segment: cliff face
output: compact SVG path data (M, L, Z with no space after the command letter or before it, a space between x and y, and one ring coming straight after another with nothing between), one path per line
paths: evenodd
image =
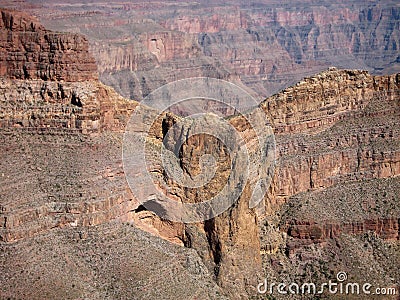
M35 79L67 81L82 81L96 79L98 78L95 60L88 54L88 42L82 35L65 33L66 34L54 33L47 30L34 19L23 13L18 13L11 11L1 10L0 31L0 42L1 46L0 51L0 76L5 76L12 79Z
M300 221L291 223L288 230L289 236L295 239L321 242L327 239L335 239L341 234L350 234L359 235L370 231L374 232L383 239L388 240L399 240L399 220L390 218L388 219L379 219L365 220L362 222L356 222L348 224L327 224L319 225L315 223L307 221Z
M400 133L397 125L399 121L399 75L385 76L374 76L362 71L340 71L333 69L310 77L266 100L261 105L275 127L277 151L277 165L273 182L265 201L265 213L260 213L260 233L263 264L268 275L280 277L289 274L291 279L300 277L307 281L315 277L329 279L329 274L345 270L352 274L361 268L363 276L352 275L359 280L369 275L370 280L379 281L379 276L369 269L370 260L387 253L383 249L392 245L397 249L399 234L398 222L399 218L398 202ZM392 260L381 261L380 267L398 281L399 273L391 268ZM362 247L368 247L374 254L371 258L362 251ZM313 275L309 275L307 265L313 263ZM399 260L393 256L393 261Z
M24 67L10 56L8 62L19 70L2 74L0 81L1 102L0 129L1 150L0 223L0 250L4 254L0 260L3 267L0 277L0 298L11 297L35 299L72 297L97 299L114 298L153 298L161 294L167 298L175 298L177 294L189 297L196 295L210 299L226 299L223 290L213 281L213 277L195 251L162 241L143 232L138 227L180 244L183 233L182 225L162 220L150 212L140 208L140 201L133 196L126 183L122 165L122 134L128 118L139 103L124 99L113 90L73 68L68 70L70 78L89 79L82 82L62 82L59 77L23 79L15 76ZM8 44L25 56L29 52L23 47L30 28L44 28L37 23L27 26L10 26L14 30L21 30L21 40L13 40ZM55 70L61 58L68 54L68 49L59 49L60 53L53 61L45 62L47 70ZM17 12L6 12L11 23L23 24ZM57 40L64 40L63 34L47 32ZM153 133L156 137L162 132L161 123ZM148 288L155 282L160 283L159 287ZM87 51L82 56L91 57ZM172 273L170 267L177 264Z
M324 188L351 180L397 176L399 171L398 131L395 125L398 119L399 91L399 75L374 77L365 72L341 71L333 70L307 79L266 100L261 106L269 116L277 134L277 153L280 158L276 180L277 184L274 188L275 200L279 202L295 194L313 189Z
M262 126L264 120L270 120L275 132L277 162L272 184L262 204L255 209L250 209L248 204L253 187L250 183L244 190L236 205L214 219L200 224L186 225L183 239L186 246L195 248L214 274L220 285L245 298L243 291L252 293L257 274L261 274L259 249L264 266L269 265L270 259L284 262L311 247L322 247L347 235L358 237L370 233L385 241L398 241L398 226L397 191L400 161L398 124L399 120L399 75L373 76L365 71L331 69L304 80L265 100L260 106L263 118L256 123ZM199 124L189 122L177 126L175 120L165 127L171 128L171 135L183 143L177 159L182 170L193 179L201 173L200 157L204 154L212 154L218 163L217 175L209 185L196 189L179 187L161 167L161 162L153 162L154 168L153 172L160 175L158 180L163 181L172 189L163 189L179 201L192 203L205 201L219 192L228 178L227 172L242 174L244 169L235 170L230 164L233 157L226 156L228 150L208 136L202 135L187 139ZM242 116L230 117L229 121L244 138L248 147L256 143L255 138ZM168 149L174 149L167 139L163 145ZM158 130L158 143L161 144L163 133ZM262 229L257 233L257 221ZM250 165L257 165L258 161L252 161ZM363 194L371 194L368 200ZM284 258L274 256L282 253ZM264 228L265 219L268 226ZM292 267L297 268L294 261Z
M393 241L394 248L399 238L398 197L400 167L399 140L400 75L372 76L368 72L332 69L304 80L267 99L245 116L256 119L257 128L252 130L241 115L225 119L244 140L244 144L236 144L231 156L221 141L202 133L185 140L197 128L206 126L189 119L178 126L172 126L182 118L164 112L153 125L149 138L150 150L163 147L175 154L176 161L183 173L193 179L201 173L203 154L215 156L217 172L208 185L198 189L179 186L164 171L161 163L149 156L151 172L163 191L167 191L180 202L189 203L203 202L219 192L229 176L240 179L246 168L235 155L241 146L248 146L251 155L250 166L259 166L266 162L256 159L256 136L254 130L265 133L269 132L265 124L272 123L276 138L277 166L271 186L263 202L255 208L248 207L255 184L252 180L238 182L243 189L234 205L213 219L196 224L184 225L162 220L139 204L146 199L137 199L128 188L122 166L122 131L130 114L139 104L122 98L113 91L74 67L67 69L69 78L90 79L84 82L62 82L63 74L43 78L34 67L33 78L23 77L24 64L13 55L6 61L17 69L7 69L0 80L1 102L1 166L3 182L0 191L0 241L10 257L14 255L11 243L24 249L25 241L42 241L42 237L67 238L62 234L73 234L77 241L93 241L105 248L127 234L106 229L107 242L88 233L111 225L116 221L134 222L136 226L196 250L202 261L192 260L198 256L193 253L183 265L201 277L214 278L230 298L245 298L254 293L263 271L279 275L280 270L294 277L302 272L307 255L318 259L344 261L345 250L361 260L363 256L345 243L347 235L359 246L364 235L373 234L383 245L369 244L376 252L385 254L386 240ZM153 52L147 66L163 67L172 59L178 59L186 67L186 59L202 62L193 40L187 41L187 34L142 34L143 50ZM37 36L54 35L55 41L61 41L65 35L47 32L40 24L6 11L3 23L8 36L14 36L14 30L23 38L4 43L27 58L29 50L24 48L30 32ZM104 280L102 270L98 270L99 261L111 257L119 259L111 250L104 250L93 258L91 250L81 246L89 265L95 260L94 273L103 277L90 277L92 281ZM64 58L74 52L60 46L54 60L45 61L46 69L57 71ZM128 283L132 279L120 274L120 269L111 269L108 292L115 289L114 277ZM144 257L137 263L131 252L127 255L134 270L142 268ZM154 109L139 106L148 120L159 113ZM160 249L169 249L172 256L166 259L172 263L179 251L160 245ZM216 24L232 29L239 28L227 19ZM150 292L143 290L128 295L156 297ZM137 252L146 252L147 246L139 242L128 245L138 245ZM398 271L389 268L387 272L396 280L400 279ZM168 129L177 140L163 140ZM182 147L175 153L172 142L182 142ZM212 298L222 291L208 282L211 291L216 291ZM201 295L205 293L191 282L189 286ZM207 126L217 128L209 114ZM138 123L135 132L140 136L143 125ZM332 249L337 253L337 257L325 257ZM148 93L153 87L141 80ZM262 170L259 175L267 178L269 170ZM113 247L120 253L126 253L126 248ZM214 25L202 25L213 33ZM324 266L333 272L335 265ZM10 282L11 275L1 281ZM86 50L81 57L90 57ZM14 274L10 267L6 273ZM125 266L124 260L118 266Z
M127 214L138 205L123 181L122 163L118 143L122 141L118 133L123 131L127 118L138 103L125 100L111 89L97 81L95 61L88 51L88 43L82 36L75 34L62 34L48 31L34 19L22 13L13 11L1 10L2 19L0 24L2 71L0 81L1 105L0 122L3 157L1 161L3 182L0 193L2 200L0 207L0 240L4 242L12 242L44 232L56 227L70 227L96 225L115 219L128 219ZM89 135L104 134L106 131L118 141L114 144L110 138L101 137L92 139ZM108 160L98 154L98 148L108 147Z
M229 134L228 126L220 123L212 115L208 115L203 119L191 119L177 123L168 130L168 137L163 141L168 151L175 152L175 144L182 144L181 150L175 154L184 175L194 179L203 176L207 176L207 167L200 161L204 155L212 155L215 159L215 174L205 185L195 188L176 183L173 177L167 172L159 172L163 174L162 180L168 184L168 193L181 202L186 203L205 203L210 200L218 197L219 201L210 210L210 214L218 211L218 207L225 202L233 201L237 193L237 200L221 213L210 219L200 223L186 224L183 240L186 246L195 249L203 259L218 283L233 298L245 298L256 293L255 287L258 280L262 275L257 216L256 211L252 206L251 202L256 184L257 175L267 179L270 165L267 161L271 156L267 149L273 147L272 142L265 139L272 134L272 129L267 124L264 114L261 109L256 109L243 116L239 116L229 119L229 124L241 135L242 143ZM245 147L248 153L250 169L248 171L242 152ZM215 135L197 133L200 127L202 132L213 132L217 129L219 133ZM257 133L265 134L258 140ZM255 127L250 125L249 120Z
M51 82L32 80L11 80L3 78L0 81L0 90L3 96L1 103L2 109L0 116L0 128L7 128L13 127L37 131L62 131L80 133L91 133L102 132L106 130L123 131L124 124L137 103L130 103L117 94L111 89L95 81L89 81L81 83L75 82Z
M204 3L200 2L196 4L183 2L172 4L158 4L156 9L147 5L134 2L129 4L116 2L105 4L89 4L78 13L65 4L56 6L49 2L41 2L41 8L34 10L48 27L58 30L78 32L87 35L91 42L91 51L98 62L100 77L103 82L112 86L125 97L140 100L152 90L177 79L200 76L216 77L243 83L257 93L260 101L306 76L320 72L330 66L351 69L367 69L373 74L395 73L399 71L398 49L400 44L398 35L399 9L394 0L376 3L361 1L340 4L328 3L317 4L310 1L297 1L287 4L269 0L250 4L239 1Z

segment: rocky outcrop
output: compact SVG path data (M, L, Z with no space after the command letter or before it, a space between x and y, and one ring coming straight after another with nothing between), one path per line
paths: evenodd
M270 118L276 132L278 162L274 181L268 202L278 207L293 195L315 189L323 189L346 182L372 178L384 178L400 175L399 133L397 129L399 98L399 75L376 77L361 71L340 71L332 69L307 79L267 99L261 106Z
M368 114L364 109L373 101L389 101L396 105L398 104L398 93L400 86L400 75L384 76L372 76L366 71L345 71L332 68L330 70L311 77L306 78L295 85L281 92L276 94L264 101L261 105L269 116L275 128L277 133L289 133L294 134L304 132L314 132L325 129L345 117L345 114ZM385 114L387 111L375 111L374 114Z
M337 239L341 234L358 235L364 234L369 232L373 232L378 237L384 240L395 241L399 240L399 226L400 220L395 218L389 218L387 219L374 219L342 224L339 223L335 224L331 224L327 223L323 224L315 221L303 221L295 220L290 224L287 225L287 231L288 237L292 238L287 244L287 250L289 254L293 254L297 248L305 246L314 243L322 243L327 241L327 239Z
M3 57L6 61L0 79L0 123L2 150L5 156L1 162L4 185L0 189L0 196L3 200L0 206L0 241L10 243L44 233L55 228L78 228L97 225L116 220L136 223L138 227L178 244L182 244L183 225L166 222L148 211L141 211L139 199L134 197L125 181L121 158L122 136L127 122L138 103L126 100L112 89L98 82L93 57L89 54L87 42L83 36L64 33L54 33L47 30L33 18L23 13L3 10L1 28L4 37L10 39L1 41L0 46L12 54ZM23 58L31 55L42 55L40 65L47 70L44 74L32 60L28 66ZM21 182L17 180L22 172L26 178ZM15 188L19 189L19 193L14 193Z
M88 54L88 41L82 36L77 34L61 33L57 33L47 30L34 19L23 13L1 9L0 32L0 76L5 76L12 79L40 79L54 81L81 81L97 79L98 76L95 61L92 56Z
M350 181L329 187L324 189L314 190L292 196L279 210L280 218L278 232L269 227L269 235L276 237L262 242L262 249L269 250L269 254L280 247L284 247L286 254L292 255L300 252L306 247L312 245L322 248L332 241L342 240L343 235L348 236L364 237L370 235L382 241L396 243L399 239L399 225L398 190L400 182L399 176L390 176L385 178L364 179L360 181ZM268 231L267 226L264 230Z
M0 83L0 90L3 96L1 100L0 128L20 128L25 130L42 131L64 131L88 133L96 133L109 130L122 132L129 116L137 104L136 102L130 102L121 97L110 88L96 81L88 81L80 83L58 82L30 80L13 80L1 78Z
M314 265L322 270L330 263L331 270L335 270L335 262L343 260L341 251L348 251L341 247L332 259L331 245L335 243L339 245L343 239L363 240L366 236L371 236L385 245L398 244L399 234L398 220L400 215L398 208L400 132L397 125L399 121L399 75L385 76L371 76L368 72L331 69L315 76L306 78L297 84L267 99L261 106L269 116L275 128L277 153L277 166L275 170L275 177L265 201L265 210L259 214L262 258L269 274L292 268L288 273L300 275L305 269L304 264L308 259L324 261L321 265ZM353 252L353 259L363 262L364 258ZM329 255L325 256L321 255L326 251Z
M1 59L0 81L1 101L0 128L20 128L39 131L50 130L68 130L72 132L93 133L107 130L122 131L129 115L138 103L127 101L117 94L110 88L103 85L97 81L97 70L95 61L88 51L88 42L82 35L74 34L53 32L46 29L34 18L24 13L2 9L0 28L1 36L0 45Z
M207 265L221 287L228 291L232 298L246 298L250 294L257 293L254 288L259 277L262 273L261 267L259 235L256 210L252 207L251 202L256 183L254 177L257 169L261 177L268 177L267 170L257 165L268 162L259 159L258 152L263 147L272 147L272 145L264 142L263 136L260 141L260 145L255 145L256 132L261 132L266 135L273 133L271 128L265 125L264 116L261 109L257 109L245 116L241 116L230 119L230 123L239 133L246 144L240 144L234 136L230 136L228 128L218 123L216 118L211 115L199 120L193 119L176 123L168 132L169 137L164 142L166 148L172 152L176 152L175 145L182 143L181 149L176 154L184 175L194 179L207 175L202 166L201 159L202 155L213 155L216 162L215 174L208 183L198 188L179 186L169 175L163 175L169 187L169 192L184 203L202 203L221 196L220 202L210 209L209 215L213 213L221 203L233 200L238 190L242 188L235 202L220 214L201 223L187 224L185 230L184 242L187 247L195 248ZM243 162L241 149L246 147L250 158L249 164L255 168L250 170L250 178L246 178L246 166ZM216 136L196 133L201 127L204 132L213 132L217 128L220 133ZM260 122L253 122L260 128L252 128L248 119L254 119Z

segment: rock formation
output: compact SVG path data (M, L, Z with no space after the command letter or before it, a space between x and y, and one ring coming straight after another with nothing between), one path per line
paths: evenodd
M184 78L200 76L215 77L243 83L257 93L260 101L280 90L300 80L305 76L315 74L333 65L340 68L353 69L367 69L373 74L387 74L399 72L399 37L396 29L399 23L399 10L396 1L375 2L355 1L350 4L306 1L294 1L289 4L266 0L253 3L232 0L227 4L220 1L192 3L186 2L158 4L156 9L150 5L134 2L129 4L116 1L105 4L94 3L87 5L78 13L67 4L54 5L49 1L42 1L34 11L49 28L56 30L71 31L87 35L91 43L91 51L98 63L101 80L114 88L125 97L140 100L153 90L169 82Z
M55 81L82 81L94 79L98 78L96 65L93 57L88 54L88 42L82 35L65 33L64 34L56 33L47 30L34 19L23 13L18 13L6 10L1 10L0 31L0 42L1 46L0 51L0 76L5 76L12 79L39 79Z
M400 167L399 138L400 75L373 76L365 71L331 69L308 78L268 98L245 116L257 118L260 132L268 121L275 130L277 167L270 187L260 206L249 208L254 182L241 182L243 190L235 204L215 218L195 224L178 224L159 218L131 193L126 183L122 165L122 133L131 112L139 107L150 120L158 111L127 100L97 81L91 56L81 35L49 32L27 15L4 10L2 14L2 36L12 38L2 40L1 49L13 50L15 55L7 54L0 78L1 107L0 120L1 139L0 236L1 261L7 267L0 275L1 284L0 297L37 298L61 298L72 290L71 298L92 296L96 299L133 297L174 298L171 285L184 296L194 295L202 299L243 298L254 296L264 268L265 275L309 278L309 268L319 269L313 273L326 279L337 269L333 261L355 273L362 267L375 280L380 267L385 273L384 280L400 281L400 273L391 266L400 261L398 254L399 226L398 195ZM203 153L214 156L218 173L207 186L197 189L181 187L167 175L159 161L150 157L150 172L162 190L166 184L176 199L186 203L202 202L219 192L229 176L240 177L245 165L234 168L237 157L228 155L226 145L203 133L182 140L202 124L163 111L153 125L147 141L150 151L163 147L173 153L182 172L192 178L200 174ZM189 33L141 33L143 45L152 54L147 62L163 68L171 59L201 61L195 40L186 38L201 29L217 34L220 26L233 31L247 26L248 17L235 11L241 23L237 25L237 18L220 19L216 16L202 23L191 20L192 25L173 22L163 24ZM245 141L241 145L255 152L256 135L241 115L225 118ZM274 14L275 20L291 26L303 21L288 13ZM128 222L187 248L183 248L149 237L124 222ZM43 67L34 59L30 46L44 50ZM163 140L168 131L183 144L176 152L171 140ZM364 259L381 255L382 264L377 266ZM59 281L47 271L52 269L57 274L72 274ZM347 253L361 262L359 266L348 264ZM160 290L154 291L149 278L160 281ZM264 163L251 155L250 166ZM356 247L370 246L368 256ZM142 80L148 92L154 88ZM138 123L135 132L141 133L142 124ZM373 9L366 17L375 19ZM76 275L83 280L79 282L71 280ZM38 295L37 290L47 291L45 295ZM27 290L26 283L37 288ZM315 22L323 23L324 15ZM316 18L314 12L306 18ZM210 120L207 126L216 127ZM142 266L147 260L151 266Z
M260 219L261 250L266 276L273 279L289 276L290 280L328 280L341 270L346 270L354 280L369 280L396 287L400 274L391 268L391 264L399 264L398 256L392 255L390 259L381 260L380 267L389 275L381 278L369 269L372 260L387 254L386 249L398 247L399 233L398 222L400 214L398 209L399 167L399 133L397 125L399 121L399 75L385 76L373 76L363 71L347 71L331 69L316 76L309 77L295 85L269 98L261 104L275 128L277 151L277 166L272 186L265 200L265 212ZM362 252L363 247L369 247L374 254L370 258ZM352 259L345 259L346 254ZM360 275L356 270L363 270Z
M108 87L97 81L96 68L93 57L88 53L88 44L84 37L76 34L59 34L47 30L35 20L22 13L2 9L1 33L4 38L0 46L5 52L2 77L0 79L1 100L0 127L3 131L2 137L3 145L2 174L4 182L8 183L1 188L2 199L0 218L2 226L0 236L1 241L12 242L56 227L90 225L96 225L116 218L127 219L126 214L138 206L125 184L117 181L123 180L122 164L118 146L101 137L96 141L80 135L85 134L98 134L104 132L122 132L128 117L138 103L125 100ZM102 145L109 148L111 154L108 163L98 165L91 159ZM15 165L26 173L26 181L18 181L13 177ZM18 194L12 193L16 187L21 192ZM51 143L46 141L46 136L50 136ZM94 163L89 168L90 160Z
M395 123L398 117L397 110L399 103L399 75L374 77L363 71L339 71L334 69L305 80L267 99L260 105L269 116L277 134L277 155L283 159L279 167L275 195L286 198L309 189L324 188L351 180L396 176L399 172L398 132Z
M179 163L185 175L194 178L206 172L201 164L201 157L208 154L213 156L216 161L215 174L207 184L198 188L183 187L176 184L173 179L168 176L163 176L175 197L184 203L203 203L222 194L221 203L235 197L235 191L243 187L236 201L222 213L201 223L189 224L185 226L184 242L187 247L196 249L214 275L219 285L224 288L232 298L245 298L256 293L254 288L262 273L261 266L258 226L256 210L251 207L250 199L255 188L254 176L257 169L262 177L268 177L268 169L256 168L261 163L267 164L266 159L259 159L256 151L265 151L264 147L272 147L272 144L264 143L264 139L257 140L257 132L261 132L267 136L272 133L271 127L266 126L265 117L261 109L257 109L247 115L231 118L229 122L241 136L245 143L240 143L228 134L228 130L211 115L199 120L191 119L176 124L168 130L168 135L176 138L163 140L168 151L174 152L176 144L183 143L178 153ZM248 164L254 167L249 171L250 177L246 178L246 164L242 163L240 147L242 149L246 147L250 158ZM199 127L207 132L214 132L216 127L220 133L219 137L206 134L195 134ZM259 122L253 122L260 128L252 128L248 120L254 119ZM226 186L230 186L227 191L223 190ZM255 145L258 141L262 145ZM232 186L234 181L236 185Z

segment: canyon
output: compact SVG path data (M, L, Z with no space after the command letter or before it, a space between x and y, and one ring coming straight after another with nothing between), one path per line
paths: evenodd
M399 24L400 12L396 1L358 1L334 3L327 2L299 1L288 3L266 0L249 3L241 1L169 2L145 3L138 1L85 2L73 1L30 1L17 2L13 7L23 9L39 17L42 23L49 29L85 34L90 42L90 50L97 62L101 82L111 86L124 97L140 101L152 91L170 82L189 77L210 77L224 79L247 87L260 101L308 76L321 72L331 66L348 69L364 69L375 75L399 73Z
M164 172L162 165L151 155L155 149L165 148L173 154L175 140L165 140L166 133L183 138L201 126L216 127L212 114L207 115L206 124L167 112L161 112L124 98L102 82L109 71L120 77L128 66L136 77L141 67L146 79L139 89L127 90L129 97L149 93L159 85L182 76L208 76L238 81L243 88L248 84L246 76L261 76L261 70L243 71L231 72L232 65L224 61L218 62L202 57L203 45L195 38L199 34L209 34L212 40L236 30L271 22L292 26L313 22L328 27L332 14L311 11L307 14L296 15L276 9L256 23L240 10L207 18L183 17L165 19L165 4L159 3L160 25L144 17L133 20L135 28L143 26L137 43L129 43L116 50L117 56L109 52L100 59L95 50L104 51L104 46L77 33L60 33L48 30L47 22L61 29L67 22L97 21L96 26L79 26L92 33L97 29L102 12L74 12L75 18L67 18L70 8L58 7L68 13L33 5L26 10L47 12L46 27L25 13L2 9L1 35L0 122L1 153L0 226L0 260L2 264L0 298L80 298L103 299L128 298L155 298L224 299L256 297L256 287L263 277L324 281L333 278L338 271L346 271L353 279L400 288L399 200L400 148L400 75L372 75L367 71L319 67L326 70L304 78L296 83L262 100L257 108L224 119L239 133L250 153L257 152L255 132L275 133L276 160L274 172L264 168L260 175L271 178L271 185L260 203L255 208L248 208L254 184L251 180L241 182L243 189L237 201L223 213L207 221L185 224L165 220L146 208L145 199L138 199L126 183L122 155L125 130L131 114L139 109L148 120L154 120L148 138L151 173L160 186L172 187L174 197L181 203L203 202L219 192L229 176L240 177L244 166L231 168L237 157L227 152L227 146L204 134L197 134L185 140L175 158L184 173L193 178L201 172L201 156L205 153L215 157L217 172L208 185L197 189L180 186ZM130 14L146 9L146 4L124 3L106 8ZM372 21L388 13L378 5L365 15ZM183 69L192 61L199 65L183 74L174 65L177 60ZM122 48L133 50L139 56L125 60ZM396 64L387 63L397 51L385 53L384 63L396 69ZM298 50L288 54L276 54L287 64ZM96 33L104 40L110 24L105 20L103 30ZM359 21L360 13L354 10L342 14ZM134 134L142 134L142 124L134 124ZM257 128L251 128L245 118L257 120ZM120 18L115 27L133 25ZM168 80L163 74L165 66L170 66ZM98 76L94 57L101 61ZM209 47L211 56L222 49ZM39 58L29 49L41 49ZM116 65L108 64L106 58L116 60ZM250 166L267 162L252 160ZM136 67L129 59L136 59ZM244 41L235 36L232 40Z

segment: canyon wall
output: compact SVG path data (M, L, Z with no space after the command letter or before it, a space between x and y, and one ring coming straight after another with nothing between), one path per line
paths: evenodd
M211 221L193 225L186 225L184 243L196 249L223 286L235 289L229 278L233 274L240 291L246 290L247 271L239 274L239 268L244 257L235 250L241 249L251 256L246 261L258 262L258 255L253 250L259 248L261 253L272 253L283 247L290 256L299 248L315 244L323 244L330 240L335 240L346 234L357 236L371 232L384 240L398 241L398 216L396 188L400 172L400 133L398 129L400 97L400 75L374 76L365 71L331 69L305 79L260 103L263 117L256 123L262 126L263 122L271 122L276 137L276 167L271 186L262 204L251 210L248 203L254 186L250 184L239 199L237 204ZM185 141L177 156L181 169L194 178L202 172L199 158L203 153L215 155L217 162L229 163L229 159L224 156L228 151L211 138L202 135ZM154 169L171 189L169 193L183 202L200 202L212 198L226 182L228 166L221 165L214 183L199 189L180 189L168 175L160 169ZM279 220L276 234L282 234L286 237L280 243L265 241L270 233L254 233L255 223L275 217ZM362 195L363 191L357 191L357 187L390 179L394 180L386 185L386 196L380 194L365 200L350 195ZM241 133L248 147L256 143L256 138L241 115L227 118L237 131ZM175 121L166 127L172 128L171 136L183 138L190 136L191 128L196 126L196 122L177 126ZM256 275L260 270L259 263L247 264L247 269ZM241 235L246 235L246 246L242 245ZM331 189L343 190L343 194L337 195ZM167 139L165 146L174 150ZM374 186L367 189L374 192ZM251 165L260 163L254 160ZM159 144L162 136L159 132ZM322 196L313 196L323 192ZM310 201L314 206L306 205ZM161 162L153 164L161 166ZM345 189L349 184L353 187ZM303 206L303 211L297 208Z
M368 72L330 69L315 76L306 78L297 84L267 99L261 105L274 127L277 146L277 163L275 177L265 200L266 206L260 212L259 217L269 220L278 213L280 220L274 229L284 234L284 238L277 241L264 236L269 241L261 244L262 252L268 257L283 247L292 258L295 253L300 253L313 244L319 244L323 248L330 241L336 241L343 235L361 236L372 232L381 239L391 241L398 241L398 183L400 171L400 133L398 129L400 97L399 92L399 74L388 76L371 76ZM267 230L270 236L277 234Z
M1 46L0 51L0 75L13 79L34 79L72 81L82 81L94 79L98 78L95 60L88 53L88 42L82 35L65 33L66 34L54 33L47 30L34 19L23 13L16 13L5 10L1 10L0 31L0 42Z
M202 176L206 176L209 168L215 170L215 175L203 185L197 188L187 185L179 184L175 178L167 172L158 171L162 175L157 179L167 184L168 193L173 197L184 203L206 203L217 198L218 202L204 207L207 216L203 222L185 224L183 241L186 246L195 249L203 259L219 285L225 289L231 298L245 298L256 293L255 287L258 280L262 275L257 216L256 211L252 206L251 201L257 181L257 174L262 178L268 177L271 153L267 150L273 147L273 143L267 139L272 135L272 129L265 120L265 115L261 109L256 109L247 114L229 119L229 125L221 122L213 115L206 115L204 119L189 119L171 124L168 135L164 140L165 147L177 159L185 177L196 179ZM215 166L206 168L201 160L204 155L212 155L215 160ZM230 126L239 134L240 138L230 134ZM217 209L230 202L234 202L221 212ZM215 132L217 127L218 134L197 133L200 127L202 132ZM248 152L248 164L244 163L247 155L242 152L245 147ZM176 144L183 144L177 153ZM253 128L249 122L256 125ZM263 136L256 136L261 132ZM162 163L155 163L156 167Z
M153 90L169 82L189 77L208 76L237 82L251 88L260 101L282 89L297 82L305 76L315 74L331 66L349 69L367 69L373 74L389 74L399 72L399 50L400 44L398 32L400 19L400 11L395 1L375 2L356 1L337 4L325 2L318 4L308 1L296 1L289 4L272 1L261 1L250 3L240 1L204 3L160 3L155 7L135 2L129 4L116 1L98 4L93 3L81 8L79 14L66 3L55 5L49 2L36 3L32 11L51 29L81 33L86 35L90 41L92 53L97 61L101 80L114 88L125 97L140 100Z
M385 76L374 76L362 71L340 71L334 69L309 78L267 99L261 105L274 127L277 139L278 171L274 188L275 201L282 203L291 196L311 189L324 188L351 180L397 176L400 170L398 144L399 133L397 128L399 100L399 75Z
M128 118L138 103L123 98L112 89L98 82L95 61L89 53L87 40L82 35L66 33L57 33L47 30L34 19L23 13L1 9L1 20L0 27L2 39L0 44L2 55L0 82L1 105L0 122L2 146L2 178L0 214L0 240L4 242L12 242L45 232L53 228L64 227L90 226L107 222L113 219L128 219L127 214L138 205L123 180L122 161L118 145L105 138L100 137L92 139L89 137L107 132L120 135L123 131ZM102 156L98 151L103 147L107 147L108 158ZM114 138L121 143L121 137Z
M184 225L162 220L140 205L146 199L137 199L130 191L126 183L121 154L125 125L131 113L140 104L122 98L114 90L99 83L90 68L78 69L77 65L66 63L62 73L60 67L77 52L81 52L74 61L81 57L92 64L87 45L64 47L63 40L85 39L77 34L60 34L47 31L37 22L5 10L3 35L19 37L2 43L20 55L8 56L0 81L2 111L0 117L3 184L0 191L0 238L2 242L11 243L61 228L80 228L116 221L137 222L136 226L196 250L210 273L231 298L238 297L244 298L255 293L255 286L262 273L262 258L259 251L276 249L277 245L263 241L266 235L259 231L259 222L280 212L277 231L287 237L283 244L291 254L302 245L320 244L344 234L360 234L371 231L387 240L398 240L398 219L396 185L400 171L399 93L400 75L374 76L365 71L331 69L306 79L268 98L248 114L257 120L258 132L271 123L275 133L277 161L272 184L262 204L254 208L248 208L255 182L239 182L243 189L236 203L222 214L205 222ZM229 176L241 178L245 164L232 169L237 161L235 156L229 157L225 145L206 135L196 135L184 142L176 155L176 161L185 174L194 179L200 172L200 157L205 153L215 156L218 172L209 185L199 189L183 188L176 185L157 161L152 161L153 174L160 184L166 183L179 201L187 203L202 202L219 192ZM145 37L142 47L153 53L147 64L153 73L173 59L187 66L187 59L197 62L208 60L200 55L194 39L186 40L192 33L143 34L138 39ZM171 135L183 138L202 125L190 120L180 126L172 127L181 117L163 112L150 130L149 149L174 147L163 140L168 129L172 130ZM368 180L374 183L380 180L391 180L382 194L363 202L349 196L329 196L333 189L342 189L349 195L359 187L369 184ZM226 119L237 131L252 152L257 137L242 116L233 116ZM29 57L29 45L43 47L55 54L54 60L44 60L46 73L36 64L27 65L22 57ZM154 109L139 106L148 120L159 113ZM40 39L46 35L54 36L56 48ZM216 23L232 30L237 28L227 19ZM358 211L346 209L351 203L361 205ZM221 63L221 75L232 76ZM263 160L252 160L249 165L263 164ZM148 92L154 88L141 79ZM136 131L139 135L144 124L137 124ZM172 53L179 43L182 52ZM207 126L216 127L210 120ZM372 191L373 187L358 194Z
M0 221L2 225L0 232L1 241L11 243L59 228L78 228L103 224L114 220L135 222L137 226L174 242L196 249L219 284L232 293L240 293L241 297L246 297L246 288L254 293L255 274L261 274L261 264L256 212L248 208L252 185L242 182L246 187L237 204L222 215L212 220L185 229L183 225L162 220L151 212L140 207L141 199L137 199L130 191L124 178L121 150L123 130L130 114L138 106L137 102L125 100L112 90L93 79L82 82L47 81L41 78L23 80L7 73L1 78L2 108L1 122L4 156L1 163L6 184L1 189L2 199ZM193 175L198 171L193 161L197 152L200 156L205 149L212 155L221 152L220 145L201 137L186 143L180 157L187 173ZM217 176L212 189L205 187L203 198L196 197L192 190L183 189L179 194L181 202L203 201L222 186L226 177ZM162 114L149 134L154 137L153 146L160 145L165 131L164 123L173 124L176 116ZM230 171L230 161L224 155L220 159L223 174ZM248 131L244 120L233 121L244 132ZM147 120L157 111L143 107ZM15 46L20 52L24 53L23 41ZM141 124L136 124L135 129L141 134ZM238 170L231 176L239 177L242 171ZM12 193L17 188L20 193ZM26 28L19 28L23 33Z

